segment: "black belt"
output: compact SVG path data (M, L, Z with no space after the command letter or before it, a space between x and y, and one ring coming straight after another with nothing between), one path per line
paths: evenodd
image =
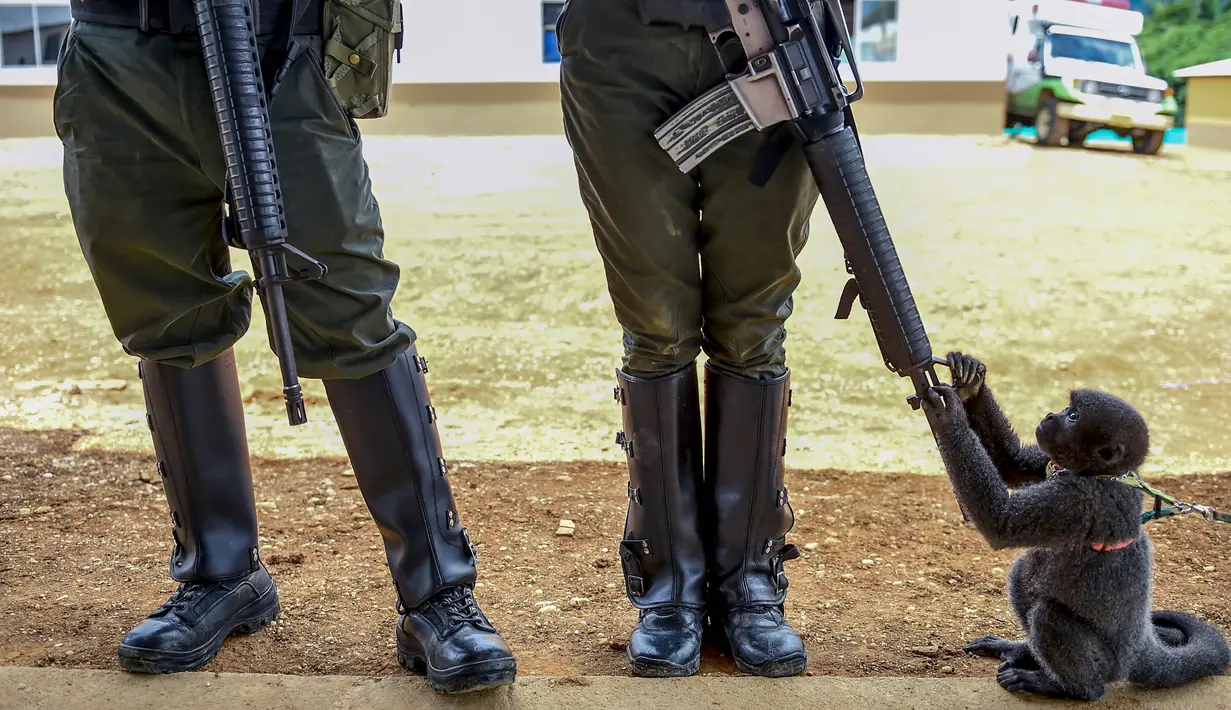
M151 32L178 35L196 35L196 22L191 0L149 0L143 3L136 0L70 0L71 17L78 20L125 27L146 28ZM292 0L253 0L259 15L259 35L277 35L279 22L289 9ZM299 0L305 8L294 30L296 35L321 35L323 8L322 0ZM147 14L143 23L142 6L146 8Z

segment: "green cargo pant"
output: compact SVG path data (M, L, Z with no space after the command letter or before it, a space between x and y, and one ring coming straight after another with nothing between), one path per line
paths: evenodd
M129 354L178 367L195 367L226 351L249 329L252 304L249 274L232 270L220 226L225 169L198 38L146 35L132 29L77 22L68 34L60 57L54 103L55 127L64 147L64 186L79 241L115 335ZM341 109L321 71L320 38L297 37L307 50L294 63L269 107L290 242L329 267L325 279L283 286L293 347L301 376L312 378L360 378L389 366L415 339L413 330L392 318L390 304L399 280L399 268L382 257L384 235L356 125Z
M582 200L588 211L617 318L624 330L624 368L632 375L650 377L677 371L696 359L702 350L717 368L760 380L785 374L785 324L801 276L795 260L807 239L807 223L819 194L798 143L787 153L768 184L760 189L747 180L765 135L751 132L727 144L689 174L682 174L653 138L654 130L682 107L723 80L723 69L704 31L667 25L642 25L636 0L568 0L557 24L564 127L574 153Z

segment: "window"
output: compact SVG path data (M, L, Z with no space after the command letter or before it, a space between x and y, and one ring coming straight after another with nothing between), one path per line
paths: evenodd
M65 5L0 5L0 68L55 66L63 38L71 22L69 6Z
M1131 45L1126 42L1077 35L1051 34L1050 53L1052 57L1108 64L1123 67L1134 68L1137 64Z
M564 4L562 1L548 1L542 2L542 19L543 63L559 63L561 59L558 49L555 26Z
M859 18L855 41L856 50L861 62L897 62L898 30L898 0L860 0L858 11Z

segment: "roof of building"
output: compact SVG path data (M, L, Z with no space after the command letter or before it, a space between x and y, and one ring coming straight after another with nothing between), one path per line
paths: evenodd
M1220 60L1184 68L1173 72L1174 76L1183 78L1198 77L1224 77L1231 76L1231 58Z

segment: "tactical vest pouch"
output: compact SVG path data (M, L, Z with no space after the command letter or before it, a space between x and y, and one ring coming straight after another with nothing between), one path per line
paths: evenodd
M399 63L403 39L401 0L325 0L322 33L322 49L324 74L343 107L353 119L379 118L387 115L393 79L392 70L395 54Z

